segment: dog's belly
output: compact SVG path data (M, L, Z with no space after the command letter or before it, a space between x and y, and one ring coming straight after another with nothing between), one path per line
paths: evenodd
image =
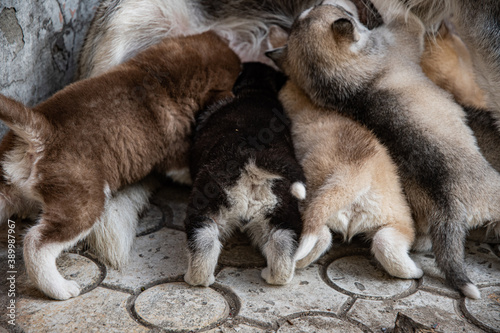
M342 209L328 219L327 222L328 227L344 236L344 239L349 240L356 235L365 232L372 230L383 223L381 214L380 199L375 193L369 191L362 194L353 202L349 206Z

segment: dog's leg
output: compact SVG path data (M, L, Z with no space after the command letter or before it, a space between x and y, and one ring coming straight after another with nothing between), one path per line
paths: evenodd
M295 267L294 255L297 245L294 231L287 229L275 229L270 232L269 238L262 248L262 251L267 260L267 267L262 270L261 276L267 283L275 285L281 285L288 284L293 279Z
M79 295L80 291L79 285L76 281L66 280L58 271L56 264L56 260L61 252L72 247L90 231L89 229L69 240L61 242L53 241L47 242L45 236L47 233L47 222L42 218L41 222L37 225L31 228L24 239L24 259L28 275L31 281L43 292L50 297L59 300L65 300Z
M332 236L330 230L325 224L321 229L319 233L317 242L309 254L300 260L296 261L296 268L304 268L308 266L315 261L329 249L331 245L332 241Z
M186 227L188 246L188 270L183 279L189 284L195 286L199 285L207 287L215 282L214 273L222 246L220 239L220 233L217 224L211 219L207 217L195 216L197 217L188 217L188 221Z
M48 296L61 301L78 295L80 291L77 282L67 280L57 271L56 260L62 251L70 248L87 235L103 211L106 198L110 196L110 191L107 185L102 188L94 186L95 182L82 181L81 183L67 181L71 178L66 175L59 175L56 179L48 177L54 182L35 186L37 192L43 199L43 211L39 223L28 231L24 239L24 259L28 276L35 285Z
M452 202L447 206L437 210L429 219L430 233L437 264L444 273L451 286L460 291L467 297L474 299L480 298L480 292L467 276L465 269L465 240L468 226L465 212L460 213L460 204Z
M394 226L382 228L375 233L372 243L372 251L376 259L380 262L387 272L393 276L406 279L413 279L422 277L423 271L417 267L413 260L409 257L408 252L413 241L413 237L403 230L399 230L398 225L394 225Z

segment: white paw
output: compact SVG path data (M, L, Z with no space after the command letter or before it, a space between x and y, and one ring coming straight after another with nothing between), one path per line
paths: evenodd
M193 286L202 286L207 287L211 285L215 282L215 278L213 274L209 274L208 276L200 276L202 275L195 276L195 274L191 274L189 270L184 276L184 281L189 284Z
M66 300L70 298L78 296L80 293L80 288L77 282L70 280L62 279L60 282L52 284L51 286L41 286L40 289L46 293L50 297L59 300Z
M269 284L274 285L284 285L290 283L293 278L293 271L291 274L285 275L281 274L272 276L270 268L268 267L267 267L263 269L261 273L261 277Z

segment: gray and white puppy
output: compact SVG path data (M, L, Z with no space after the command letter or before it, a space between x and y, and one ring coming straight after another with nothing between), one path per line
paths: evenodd
M464 110L455 103L449 94L436 86L424 75L419 65L423 47L424 26L418 18L404 10L390 22L370 31L360 23L354 10L350 12L341 6L328 4L313 8L303 13L293 25L287 46L269 54L291 79L304 89L313 101L323 107L336 109L343 114L352 117L372 131L387 148L399 171L404 189L415 219L417 231L417 240L414 248L427 251L432 245L438 266L443 270L449 283L469 298L480 298L480 292L467 276L464 266L464 242L468 229L490 224L498 234L500 226L496 221L500 220L500 176L481 155L472 132L465 122Z

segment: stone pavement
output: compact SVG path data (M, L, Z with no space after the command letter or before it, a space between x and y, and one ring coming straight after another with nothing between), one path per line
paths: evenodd
M16 222L18 248L15 286L17 290L15 327L6 323L9 282L2 276L0 333L5 331L2 326L13 332L187 332L191 331L218 332L484 332L500 332L500 245L469 241L467 245L467 272L483 293L481 300L465 300L457 293L443 284L443 278L435 267L432 254L412 254L413 258L424 268L425 276L418 280L403 280L387 276L370 254L368 245L359 238L348 245L338 242L317 264L297 272L292 282L286 286L269 286L260 278L260 270L266 265L263 257L250 246L244 235L236 235L224 246L216 273L216 283L209 288L191 287L182 281L187 265L183 219L190 188L167 183L155 196L139 224L134 252L130 264L121 271L111 269L98 262L90 253L80 246L62 255L57 262L60 270L66 277L76 280L84 288L81 296L65 301L50 300L30 285L24 272L19 233L27 227L26 223ZM0 226L0 263L7 259L7 225Z

